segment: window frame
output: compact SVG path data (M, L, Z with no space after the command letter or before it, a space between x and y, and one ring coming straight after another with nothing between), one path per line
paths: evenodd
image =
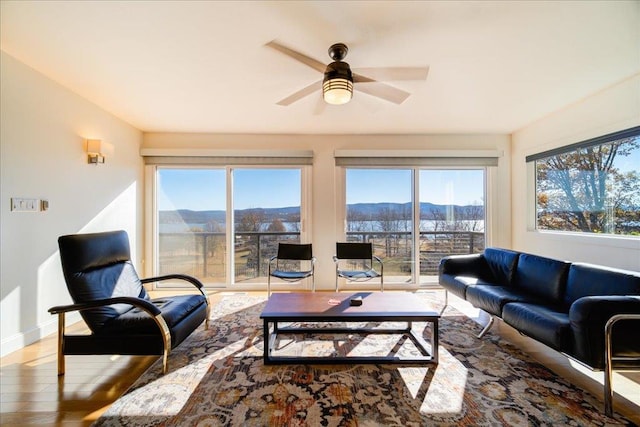
M640 126L636 126L630 128L591 138L578 142L565 145L555 148L532 154L525 157L527 176L527 193L530 197L527 197L527 231L548 234L557 234L561 236L571 236L582 237L588 240L593 238L606 239L630 239L635 240L640 239L640 236L635 236L627 234L603 233L581 231L550 229L543 229L539 228L538 214L538 194L537 161L564 154L570 153L582 149L607 144L619 140L632 137L640 137Z
M417 165L411 166L400 165L390 166L378 165L336 166L338 179L338 188L343 189L335 196L338 203L337 210L337 223L343 226L338 228L337 241L346 241L347 219L347 169L353 169L410 170L411 174L412 232L412 269L409 283L388 282L385 278L385 288L403 290L414 290L427 287L437 286L437 276L420 275L420 222L415 219L420 217L420 171L427 170L481 170L483 174L484 218L484 231L485 247L490 245L491 240L493 200L490 189L490 183L493 178L492 167L483 165L474 166L470 165L445 165L431 166Z
M300 243L309 243L311 234L309 224L312 224L311 217L312 212L310 191L312 175L311 165L301 164L285 164L279 165L270 163L264 164L257 163L228 165L180 164L161 163L145 165L145 181L152 184L145 186L145 206L147 206L145 218L145 259L151 261L144 263L143 267L146 277L158 276L159 266L158 254L159 246L158 203L157 199L158 185L158 171L162 169L200 169L221 170L225 171L226 193L226 243L226 260L225 283L204 283L207 289L222 289L238 291L249 290L261 290L266 289L267 280L248 284L236 283L234 273L235 247L234 235L235 231L233 201L233 170L238 169L300 169ZM189 287L181 283L162 282L162 284L154 283L152 289L177 289Z

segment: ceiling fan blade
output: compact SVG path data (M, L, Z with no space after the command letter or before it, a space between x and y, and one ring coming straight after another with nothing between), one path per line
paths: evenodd
M274 40L264 45L270 47L303 63L318 71L324 73L327 65L319 61L306 55L281 44Z
M362 80L357 81L358 85L354 90L356 92L362 92L388 101L397 104L403 103L410 95L410 93L381 82L378 82L372 79ZM354 76L354 82L356 82L355 75Z
M321 90L322 86L322 81L317 81L308 86L304 88L299 90L291 95L277 102L277 105L287 106L317 91Z
M364 75L378 81L418 80L426 80L429 71L429 67L372 67L368 68L359 68L352 70L364 77ZM354 75L354 81L356 81Z
M327 104L324 100L322 95L319 92L317 99L313 112L314 115L320 115L325 111Z

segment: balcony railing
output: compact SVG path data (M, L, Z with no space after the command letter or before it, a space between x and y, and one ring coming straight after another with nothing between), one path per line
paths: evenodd
M196 276L207 282L225 282L226 266L226 232L171 232L159 234L159 247L160 255L159 264L160 274L179 272ZM235 232L234 252L235 282L267 276L268 259L276 254L278 242L299 242L299 232ZM420 231L420 275L436 275L441 257L449 255L479 253L485 248L484 232L470 231ZM410 274L413 246L410 232L394 231L350 231L346 233L348 241L371 241L374 245L374 252L385 261L385 275L405 275Z

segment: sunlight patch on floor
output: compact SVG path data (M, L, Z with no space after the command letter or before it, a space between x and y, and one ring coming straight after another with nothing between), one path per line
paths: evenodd
M152 390L154 395L161 395L166 397L166 401L153 401L153 408L147 406L141 407L134 405L123 406L120 410L121 414L128 417L133 416L147 416L151 413L158 416L170 416L178 414L182 409L213 365L220 362L224 363L228 358L242 351L246 346L246 338L232 343L217 351L178 368L173 368L171 357L169 371L166 375L161 375L155 380L130 392L128 401L137 402L145 402L144 396L150 394ZM158 389L162 389L163 393L158 394ZM183 363L174 359L173 363ZM160 369L158 365L155 369Z
M439 358L441 362L436 368L419 411L424 414L435 413L460 413L463 408L464 394L466 389L468 374L468 369L447 351L440 346L439 353Z

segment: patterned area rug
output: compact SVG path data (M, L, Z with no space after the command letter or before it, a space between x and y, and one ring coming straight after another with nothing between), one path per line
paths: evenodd
M202 326L169 355L169 373L162 375L159 360L93 424L99 426L458 426L604 426L633 425L621 417L609 418L602 413L602 404L593 396L571 385L495 334L489 333L482 339L474 338L480 328L476 323L448 306L440 323L440 363L436 368L396 365L296 365L264 366L262 359L263 345L260 315L265 300L238 294L224 298L212 311L213 318L208 331ZM348 334L335 337L319 334L283 337L278 344L279 350L291 354L362 354L391 345L398 348L400 336ZM431 335L426 325L414 324L414 328L424 328L425 340ZM425 304L437 306L426 293ZM410 346L399 351L413 352Z

